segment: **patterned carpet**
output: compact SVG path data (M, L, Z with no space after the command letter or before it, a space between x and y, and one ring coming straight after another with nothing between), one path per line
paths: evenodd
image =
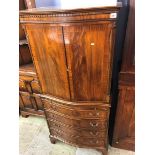
M101 153L95 150L91 149L77 148L63 143L59 141L58 140L56 144L51 144L49 138L49 133L46 121L44 118L29 116L31 117L26 118L20 117L19 120L19 151L20 155L101 155ZM133 155L136 153L129 151L123 150L110 147L109 146L108 155Z

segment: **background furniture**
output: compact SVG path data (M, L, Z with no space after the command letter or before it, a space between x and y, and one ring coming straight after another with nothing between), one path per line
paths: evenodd
M119 10L120 6L113 6L111 7L94 8L88 9L52 10L34 9L27 11L20 11L20 21L24 28L26 33L31 50L36 71L39 79L42 92L41 96L44 106L45 113L49 128L51 141L54 143L56 138L67 143L80 147L87 147L99 149L105 154L107 153L107 145L108 121L110 109L110 92L113 56L113 51L115 36L117 13Z
M40 85L39 87L38 79L35 72L33 64L31 63L32 64L28 64L20 66L19 73L19 90L20 88L19 95L19 99L20 111L21 115L26 117L27 116L31 115L44 116L43 107L42 102L39 95L41 92Z
M112 121L110 125L111 128L110 133L114 134L112 135L114 136L110 135L110 136L112 140L112 146L124 149L133 150L134 150L135 146L135 95L135 65L134 61L135 61L134 57L135 53L135 2L134 0L130 0L129 3L129 13L128 17L127 28L125 37L125 41L123 49L123 57L121 66L121 70L119 74L118 83L119 92L118 97L118 103L116 108L115 106L116 112L116 116L111 114L114 119L115 117L114 130L113 130L112 126ZM115 105L117 103L116 99L115 101Z
M19 34L19 66L19 100L20 114L25 117L29 116L30 115L44 116L44 114L42 102L39 96L40 92L41 94L41 90L39 84L39 83L35 70L29 48L24 31L20 24L19 31L20 29ZM20 8L18 9L22 10L26 9L25 5L24 0L20 0L19 3Z

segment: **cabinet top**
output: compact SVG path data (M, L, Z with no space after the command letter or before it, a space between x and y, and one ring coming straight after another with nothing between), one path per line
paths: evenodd
M111 5L106 4L105 6L103 2L103 4L101 3L95 3L95 2L92 4L90 4L82 3L78 5L80 6L76 5L62 5L54 7L46 7L34 8L20 11L20 15L28 14L32 15L39 14L48 14L52 13L53 14L66 13L89 12L96 11L94 12L103 11L117 11L122 7L122 3L120 2L116 2L116 3L112 5Z

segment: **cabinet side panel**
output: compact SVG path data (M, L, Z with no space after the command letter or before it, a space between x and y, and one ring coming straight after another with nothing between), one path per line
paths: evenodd
M33 24L27 24L26 27L27 36L29 41L30 46L36 69L41 85L43 93L48 94L62 98L67 99L71 98L70 97L68 81L66 67L66 60L65 56L63 38L62 31L62 27L58 26L53 26L49 24L37 24L39 25Z
M113 140L113 146L124 149L134 150L135 136L135 92L134 87L123 86L120 88L119 97L118 106L117 110L115 126ZM122 125L123 123L123 127Z
M64 26L66 27L62 28L64 29L64 37L66 49L67 58L68 62L69 73L69 77L72 83L71 86L72 94L72 98L76 100L96 100L101 101L103 100L103 96L111 94L110 93L110 83L111 65L112 61L111 56L112 56L113 36L113 22L106 22L102 24L94 24L86 25L88 24Z
M125 43L124 44L123 59L121 71L126 72L135 72L135 0L130 0L130 8L129 12L128 23L126 33Z

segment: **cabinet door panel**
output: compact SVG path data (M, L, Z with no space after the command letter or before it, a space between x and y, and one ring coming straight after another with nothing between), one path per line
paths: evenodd
M36 68L41 85L43 93L48 94L62 98L69 99L70 97L68 81L66 64L65 51L64 47L62 31L62 27L58 26L52 26L49 24L40 24L36 25L30 24L26 26L26 30L28 35L28 39L31 47L33 57Z
M110 80L111 72L110 74L111 61L113 42L113 36L114 32L112 28L114 23L106 22L102 24L78 25L70 26L66 26L63 28L64 32L65 45L69 72L70 84L72 98L76 100L98 100L102 101L105 94L109 96L110 84Z

